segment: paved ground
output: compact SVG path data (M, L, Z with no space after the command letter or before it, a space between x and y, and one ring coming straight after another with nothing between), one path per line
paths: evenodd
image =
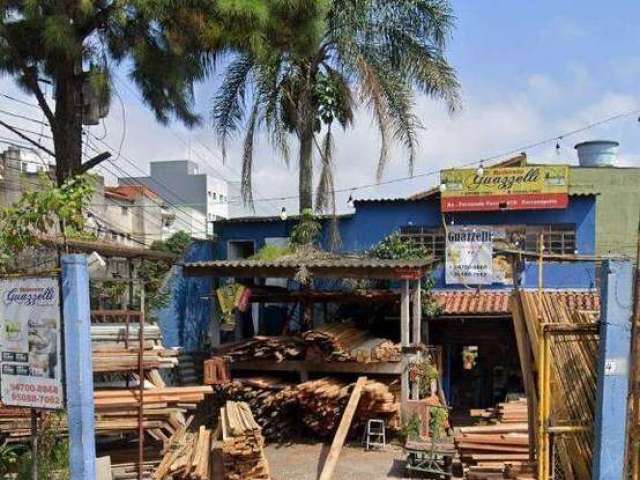
M396 446L389 445L384 451L365 451L360 445L354 444L343 448L332 480L369 480L392 479L404 479L409 477L404 476L404 466L402 449ZM329 450L329 446L321 443L297 443L283 446L270 445L264 450L269 463L273 480L317 480L325 458Z

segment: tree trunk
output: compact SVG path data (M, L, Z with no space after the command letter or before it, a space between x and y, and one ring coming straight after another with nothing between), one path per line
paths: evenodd
M299 210L301 214L306 209L313 209L313 157L312 153L313 141L313 124L306 125L306 121L304 128L299 137L300 146L299 155Z
M76 74L72 60L64 60L56 73L55 78L56 92L55 125L52 129L54 146L56 157L56 177L59 185L79 171L82 161L82 77Z

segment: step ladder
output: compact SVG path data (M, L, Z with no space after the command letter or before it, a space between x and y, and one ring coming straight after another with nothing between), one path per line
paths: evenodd
M366 424L363 434L363 443L365 446L365 450L376 448L384 449L386 445L386 437L385 422L380 419L369 419Z

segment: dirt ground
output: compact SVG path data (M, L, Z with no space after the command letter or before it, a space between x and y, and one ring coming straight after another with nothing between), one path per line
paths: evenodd
M357 444L343 446L336 469L333 476L333 480L362 480L401 479L410 478L404 475L404 456L401 448L393 445L388 445L384 451L365 451L363 447ZM319 443L297 443L283 446L270 445L264 450L270 467L273 480L317 480L330 446Z

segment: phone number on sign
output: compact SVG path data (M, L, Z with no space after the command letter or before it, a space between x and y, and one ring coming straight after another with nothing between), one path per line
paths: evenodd
M59 391L59 387L54 385L36 385L30 384L18 383L10 385L10 389L13 395L19 392L26 392L42 394L47 394L58 395Z
M13 402L27 402L40 405L47 406L55 406L61 404L61 399L57 396L50 396L25 393L19 393L13 392L10 397Z

